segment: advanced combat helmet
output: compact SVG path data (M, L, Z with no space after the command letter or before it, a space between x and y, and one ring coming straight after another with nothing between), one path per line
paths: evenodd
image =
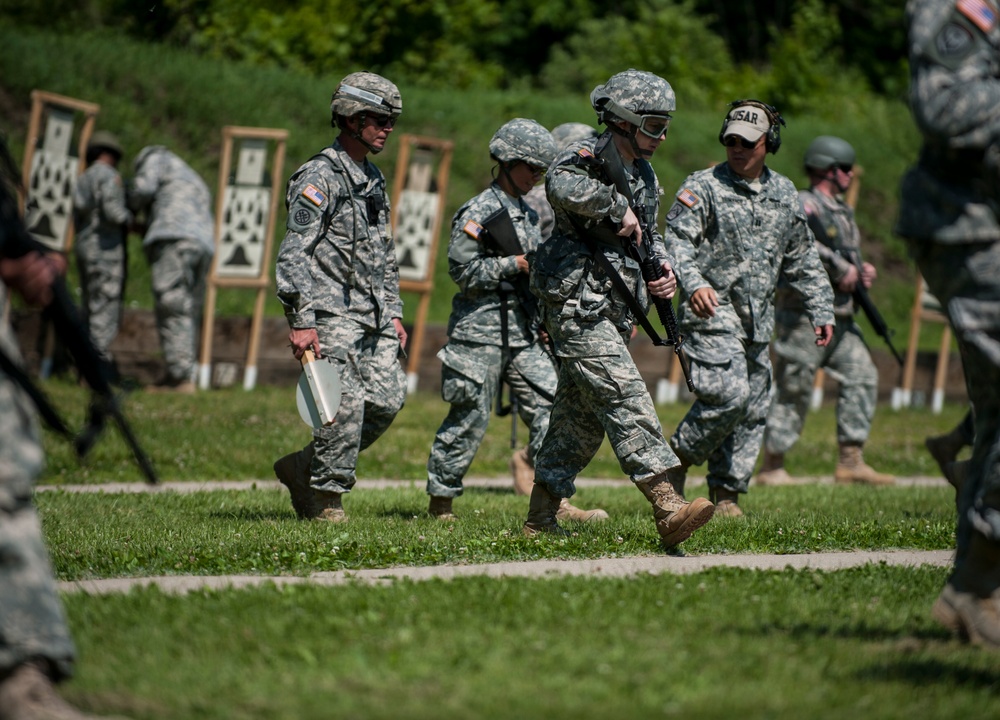
M597 137L598 134L595 128L583 123L575 122L568 122L557 126L550 132L559 151L563 150L571 144L583 140L590 138Z
M489 151L492 158L504 164L509 164L520 161L534 167L548 168L557 153L556 145L550 132L534 120L519 118L515 118L502 125L495 133L489 143Z
M857 156L854 149L846 140L833 136L818 136L809 145L804 156L804 167L819 170L826 170L835 166L841 166L845 168L853 167Z
M101 151L108 151L115 155L120 159L123 155L123 149L117 137L111 132L102 130L94 132L89 139L86 150L86 158L88 162L92 162L99 155Z
M333 94L331 102L331 112L335 122L337 117L349 117L361 113L372 113L393 118L398 117L402 111L401 97L397 86L382 76L364 71L349 74L339 83Z
M662 123L676 108L675 94L668 82L655 74L634 69L630 69L614 75L605 83L594 88L590 97L591 103L597 114L599 122L610 128L615 121L627 121L650 137L658 138L666 131ZM654 120L649 129L645 127L647 120Z

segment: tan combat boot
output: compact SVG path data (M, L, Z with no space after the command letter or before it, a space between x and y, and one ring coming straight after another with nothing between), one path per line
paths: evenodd
M950 470L949 466L954 463L959 453L966 444L961 434L956 428L944 435L927 437L924 442L925 446L936 462L943 476L951 482L949 475Z
M61 698L48 674L35 662L28 662L19 666L9 675L0 682L0 720L86 720L96 717L85 714L74 708Z
M319 512L314 519L324 522L339 523L343 523L348 521L348 517L342 506L342 493L321 491L314 491L315 502L319 508Z
M510 464L510 468L513 478L513 486L516 495L530 495L532 491L532 487L534 483L534 469L529 459L527 449L523 448L514 452L511 457Z
M723 488L710 488L710 498L716 505L715 514L720 516L734 518L742 517L744 514L738 503L739 493Z
M279 481L288 488L293 507L299 519L312 519L317 517L323 509L315 500L314 492L310 484L310 467L313 456L313 446L312 442L302 450L286 455L274 463L273 468L275 474Z
M772 486L793 484L794 480L787 472L784 466L784 454L765 451L762 466L755 479L756 484L763 486Z
M452 510L452 504L453 498L449 497L430 496L428 512L430 516L439 520L446 521L457 519Z
M608 513L602 509L583 510L571 504L567 498L561 498L556 515L557 520L565 521L569 520L581 522L600 522L609 518Z
M654 520L664 546L670 549L687 539L699 528L710 520L715 509L714 504L703 498L697 498L691 502L686 502L667 478L667 474L663 473L636 485L653 507Z
M890 474L880 473L869 466L863 461L862 446L855 444L841 444L839 450L839 458L835 473L835 482L843 484L855 483L873 485L890 485L895 483L895 477Z
M530 497L528 517L522 528L524 535L531 536L541 533L548 533L565 536L571 534L559 526L556 518L560 503L560 498L550 494L546 487L537 483L533 485Z
M935 619L963 640L992 649L1000 649L1000 545L989 541L979 533L975 533L966 556L956 567L933 607L932 614Z

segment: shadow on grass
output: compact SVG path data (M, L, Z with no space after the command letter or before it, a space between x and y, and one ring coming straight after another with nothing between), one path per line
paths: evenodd
M290 508L286 511L282 510L269 510L258 508L241 508L233 510L215 510L207 512L207 517L215 519L230 520L236 520L248 522L270 522L296 519L296 515Z
M964 688L996 688L1000 682L995 672L964 666L958 661L952 662L928 659L926 660L905 660L878 666L878 671L891 680L901 680L922 687L934 684L949 687L960 686ZM871 678L870 671L861 671L856 675L861 679ZM941 641L941 634L932 637L927 634L927 639Z

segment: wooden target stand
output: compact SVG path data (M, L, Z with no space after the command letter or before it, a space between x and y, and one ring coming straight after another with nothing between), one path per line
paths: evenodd
M34 239L54 251L66 254L70 251L74 237L73 210L73 193L77 177L86 169L86 151L101 105L37 89L31 92L31 109L22 170L23 194L20 198L25 225ZM55 342L54 330L50 324L44 326L44 342L39 374L46 379L52 371Z
M436 253L443 215L453 148L451 141L403 133L400 138L400 148L396 164L391 209L391 224L393 229L401 292L417 293L420 297L408 346L407 379L407 392L412 394L416 390L427 317L432 292Z
M939 302L929 291L922 277L918 272L916 280L915 295L911 312L910 335L903 368L902 386L893 391L891 407L895 410L912 406L912 391L916 366L917 348L921 324L926 321L944 324L935 370L931 408L934 414L939 414L943 408L945 387L952 339L952 331L947 317L943 312Z
M256 385L258 356L266 295L270 284L270 269L275 219L283 185L283 170L288 130L278 129L226 126L221 129L223 141L215 222L215 252L207 283L197 378L199 389L208 389L212 381L212 349L217 295L220 289L236 288L255 289L256 293L243 376L243 388L250 391ZM268 163L269 145L274 146Z

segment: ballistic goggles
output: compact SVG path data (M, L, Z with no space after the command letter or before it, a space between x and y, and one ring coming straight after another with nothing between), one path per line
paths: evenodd
M637 124L638 130L649 137L659 139L667 133L672 118L668 115L641 115Z

